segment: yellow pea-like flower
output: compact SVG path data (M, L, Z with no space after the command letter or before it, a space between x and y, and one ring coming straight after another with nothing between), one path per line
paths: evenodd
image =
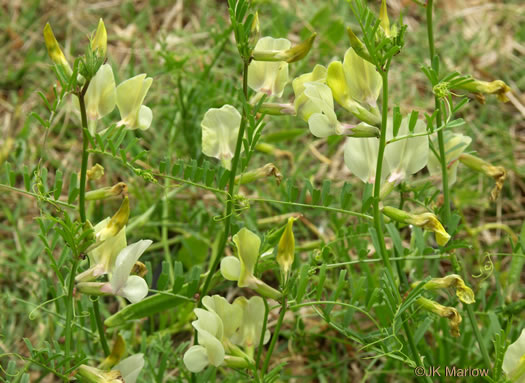
M95 75L91 80L85 95L85 102L87 117L91 120L97 120L112 112L115 107L117 99L117 94L113 72L111 67L109 64L105 64L100 67Z
M380 117L377 113L370 112L367 108L377 109L377 100L382 87L382 80L380 75L376 70L375 66L358 55L353 48L349 48L345 54L343 64L339 61L334 61L328 66L327 75L327 83L331 90L336 101L342 106L363 121L373 125L380 123Z
M382 210L383 214L392 219L402 223L409 224L420 227L426 230L433 231L435 235L437 244L443 247L449 241L450 237L436 216L432 213L412 214L399 209L388 206L385 206Z
M433 278L429 281L424 284L423 288L426 290L434 290L448 288L453 288L456 290L456 294L460 301L466 304L470 304L475 303L475 297L474 293L470 287L468 287L460 276L456 274L451 274L447 276L442 278ZM416 282L411 285L416 287L420 282Z
M505 168L501 166L496 166L489 163L479 158L472 155L463 153L459 157L460 162L472 169L493 178L495 181L495 185L491 192L491 198L493 201L497 199L503 187L504 182L506 178L507 173Z
M219 108L211 108L205 114L201 123L202 133L202 151L205 155L219 159L225 168L230 169L232 160L234 156L237 140L241 122L241 114L232 106L227 104Z
M423 297L419 297L416 301L422 308L449 320L450 331L452 336L456 337L460 337L460 330L459 326L462 321L462 317L456 309L452 307L444 306L438 303Z
M116 103L121 115L121 121L117 124L120 126L124 125L131 130L138 129L145 130L149 128L151 124L153 115L150 108L142 104L153 81L153 78L147 78L146 74L140 74L119 84L116 90Z
M275 57L276 53L285 52L292 46L289 40L281 38L275 39L271 37L263 37L257 43L254 50L254 58L257 52L263 52L268 55L271 55L272 61L254 59L250 64L248 68L248 86L257 92L260 92L279 97L282 95L285 86L288 81L288 64L285 60Z

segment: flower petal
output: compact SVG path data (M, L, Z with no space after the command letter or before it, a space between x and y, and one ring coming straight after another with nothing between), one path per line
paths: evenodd
M137 380L137 378L145 364L144 357L143 353L139 353L126 358L113 367L113 370L119 370L126 383L135 383Z
M113 291L117 292L125 286L131 271L135 263L148 247L152 244L152 240L141 240L128 246L121 251L117 257L115 264L113 275L111 277L111 283Z
M254 270L259 254L259 250L261 242L260 238L257 235L246 228L242 228L233 237L233 241L236 245L239 259L241 264L240 273L238 284L239 287L247 287L248 282L253 276Z
M367 104L372 107L376 107L376 102L382 87L382 81L381 76L376 70L375 66L358 55L353 48L349 48L345 53L343 65L348 92L351 98L360 103Z
M153 115L152 111L149 107L142 105L141 105L139 110L138 119L138 128L142 130L147 130L150 126L152 121Z
M115 81L112 69L109 64L105 64L100 67L88 86L85 97L85 101L87 116L92 120L96 120L101 118L113 111L116 103L116 90Z
M135 303L139 302L147 296L148 292L148 285L144 279L136 275L128 276L126 283L116 294L122 296L128 299L131 303Z
M202 133L202 151L205 155L222 160L231 160L234 154L241 120L241 114L232 106L227 104L220 108L211 108L205 114L201 123Z
M126 125L129 129L135 129L139 127L137 124L139 117L140 106L141 106L153 80L152 78L146 78L146 74L140 74L119 84L116 90L117 96L116 102L121 115L121 123Z
M228 256L221 259L220 269L222 276L226 279L232 281L238 281L240 275L241 265L239 259L233 256Z
M508 347L504 356L503 360L502 369L508 376L512 374L520 365L520 363L524 363L525 351L525 329L523 329L518 339Z
M202 371L209 363L208 358L208 354L206 348L200 345L194 345L188 349L184 355L183 361L186 367L190 372L197 373Z
M257 92L263 92L269 95L273 95L280 97L288 80L288 63L284 62L266 62L253 60L248 67L248 85ZM275 39L271 37L264 37L257 42L254 50L269 51L285 51L291 47L291 42L286 39Z
M311 115L308 121L309 128L312 134L317 137L321 138L328 137L334 134L335 127L332 124L329 118L325 115L321 113L316 113Z
M230 304L224 297L217 295L211 296L213 297L207 296L203 297L202 303L209 311L213 311L220 317L223 324L225 338L230 338L239 328L241 326L243 313L242 308L237 305Z
M379 143L378 138L355 138L349 137L346 141L344 149L344 160L347 167L350 171L364 182L373 183L375 177ZM383 163L382 178L388 173L388 166L385 160Z
M429 150L428 145L428 140L427 136L419 136L411 138L400 140L387 145L385 152L385 160L389 167L391 173L401 175L396 177L396 181L408 175L414 174L427 165L428 155ZM401 123L397 136L400 137L410 134L409 129L409 119L405 118ZM414 134L423 133L427 130L422 120L418 120L414 128ZM392 120L388 120L387 140L393 138Z

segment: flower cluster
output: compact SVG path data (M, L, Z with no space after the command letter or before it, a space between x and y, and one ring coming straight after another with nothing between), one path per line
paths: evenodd
M289 80L288 69L288 64L299 60L306 56L312 46L315 36L314 35L302 43L292 47L292 43L288 40L283 38L276 39L271 37L264 37L258 40L252 53L252 60L248 67L247 83L250 88L257 92L256 100L263 95L280 97ZM216 158L221 161L222 166L231 169L231 162L235 152L241 121L241 115L235 107L227 104L219 108L211 108L205 114L201 123L202 133L202 152L207 156ZM286 106L273 106L280 111L287 110Z
M117 86L115 80L112 68L109 64L103 64L107 49L107 34L104 22L100 20L95 34L90 43L91 51L100 58L101 64L91 78L86 79L79 75L80 82L90 81L84 95L87 118L92 121L98 120L112 112L117 105L122 119L117 123L118 127L123 125L130 129L148 129L151 124L153 115L151 109L143 104L146 95L152 83L153 78L147 78L146 74L141 74L124 81ZM61 49L48 23L44 30L44 37L48 53L58 69L68 78L72 75L71 67ZM78 99L74 97L74 102L78 105Z
M90 268L76 276L77 289L83 293L95 295L114 295L124 297L133 303L141 301L148 294L148 287L146 281L139 275L131 275L144 268L136 266L139 258L151 244L152 240L141 240L127 247L126 232L126 225L129 215L129 200L125 197L120 208L113 217L104 219L94 227L96 242L91 247L88 252ZM108 282L93 282L98 278L105 276L108 275Z
M264 323L265 306L262 298L255 296L249 299L240 296L231 304L224 298L218 295L203 297L202 302L207 310L198 308L193 310L198 319L191 323L198 334L198 344L189 348L184 355L184 365L192 372L201 372L207 365L220 366L224 364L233 367L246 367L253 363L253 350L260 344L262 331ZM267 343L271 335L267 330L264 335L263 344Z

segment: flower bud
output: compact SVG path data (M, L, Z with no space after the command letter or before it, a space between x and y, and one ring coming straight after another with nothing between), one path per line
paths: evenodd
M86 200L100 200L105 199L122 196L127 196L127 186L124 182L120 182L111 187L105 187L87 192L86 195Z
M103 360L99 366L99 368L103 370L110 369L118 363L121 359L125 353L126 349L126 345L123 337L119 334L117 334L117 337L114 343L110 354Z
M380 23L380 25L384 32L387 37L391 37L390 23L388 15L386 0L382 0L379 17Z
M295 218L290 216L278 244L276 260L280 267L284 277L284 282L286 282L289 276L292 265L294 260L295 248L295 240L293 232L293 223L295 220Z
M292 47L290 42L285 39L274 39L270 37L266 37L260 40L259 41L252 53L252 58L256 61L279 62L293 63L302 59L308 54L313 45L313 43L316 37L316 33L313 33L308 39ZM270 40L266 41L262 44L258 44L265 39L270 39L274 41L273 47L269 43ZM279 41L278 46L274 45L278 41ZM286 43L278 40L284 40Z
M124 227L127 223L129 218L130 211L129 206L129 200L127 195L123 200L121 205L119 209L113 216L110 220L105 228L101 231L97 233L97 239L101 241L106 240L107 238L116 236Z
M111 291L108 288L109 283L105 282L78 282L75 286L77 290L81 293L88 295L97 296L103 296L112 295ZM78 279L80 273L75 280L82 280L86 279L85 277Z
M347 29L347 33L349 38L351 47L352 47L357 54L364 59L369 62L373 61L371 57L368 53L365 46L355 34L352 29L349 27Z
M436 242L441 246L445 246L450 239L450 235L445 230L435 215L431 213L412 214L399 209L388 206L385 206L382 210L383 214L392 219L399 222L420 227L426 230L433 231L436 237Z
M304 58L308 54L312 47L317 34L313 33L308 39L293 47L289 49L281 54L285 62L291 63L296 62Z
M369 125L363 122L355 125L344 123L341 124L341 130L343 134L349 136L359 138L373 137L378 138L380 137L380 130L378 127Z
M496 183L494 187L491 192L491 198L494 202L497 199L503 187L504 182L507 174L505 168L501 166L494 166L487 162L479 158L469 154L461 154L459 157L460 162L472 169L478 172L484 173L486 175L493 178Z
M258 12L256 11L254 15L254 18L250 29L250 33L249 42L250 46L254 46L256 43L260 38L260 25L259 21Z
M283 177L278 168L272 163L269 163L257 169L246 172L240 175L236 176L235 180L235 184L239 184L241 185L249 183L260 179L264 179L269 177L274 176L278 185L280 184Z
M296 115L295 107L291 104L269 103L263 103L259 109L259 113L265 113L269 115L280 116L290 115L292 116Z
M483 94L496 94L499 100L503 102L508 102L509 100L506 95L506 93L511 91L510 87L504 82L500 80L497 80L490 82L483 81L475 79L472 79L472 81L462 83L454 88L455 89L464 90L475 93L479 94L480 97L478 99L482 102L484 102Z
M69 78L72 74L72 70L61 49L55 37L51 27L49 23L46 24L43 31L45 44L49 55L52 60L59 69Z
M99 21L96 32L91 42L91 49L98 54L99 57L105 57L107 49L107 34L105 26L103 20L99 18Z
M455 337L460 337L460 331L459 326L462 321L462 318L458 311L454 308L441 305L429 299L423 297L419 297L416 302L424 309L440 316L441 317L449 319L449 323L451 335Z
M452 274L442 278L434 278L424 284L423 288L427 290L433 290L447 288L455 288L457 297L465 304L470 304L475 303L475 297L473 292L471 288L466 285L463 280L458 274ZM413 287L417 286L420 282L416 282L412 284L412 288Z

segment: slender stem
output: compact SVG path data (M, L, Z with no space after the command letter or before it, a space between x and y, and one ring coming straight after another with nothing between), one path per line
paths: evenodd
M104 327L101 317L100 312L99 306L98 297L93 297L92 299L95 319L100 339L101 344L105 355L106 356L110 355L110 350L105 336Z
M263 300L265 307L265 312L264 316L262 330L261 328L260 341L258 347L258 352L257 352L255 369L257 373L259 369L261 358L262 351L264 343L264 335L266 331L268 322L268 317L270 309L268 304L267 299L263 298Z
M442 185L444 200L443 221L449 226L451 217L447 165L444 141L442 129L437 131L438 141L440 162L442 173ZM478 327L477 322L473 308L469 305L465 305L468 317L473 331L480 349L484 363L490 370L491 367L490 358L486 347ZM426 11L427 30L429 47L430 60L432 65L435 55L435 51L433 25L433 0L427 0ZM442 114L439 98L435 96L435 107L438 111L436 118L436 124L438 128L441 126ZM451 262L456 273L460 273L461 269L457 260L455 254L451 254ZM436 75L439 75L437 66L435 67ZM465 278L465 273L463 273Z
M247 201L272 203L290 206L309 208L328 211L340 213L371 220L374 218L369 215L361 213L348 210L320 205L316 205L301 203L292 202L263 198L247 198Z
M468 317L470 322L471 322L471 326L481 351L482 357L485 365L491 369L492 368L488 351L483 340L477 324L477 321L475 316L474 309L469 305L463 305L463 307L466 307Z
M85 202L85 198L87 167L88 158L89 154L87 150L89 145L88 136L88 130L86 109L84 97L85 92L89 83L88 81L78 96L81 115L83 138L82 159L81 168L80 183L79 206L80 219L82 223L86 222ZM73 309L74 299L73 295L75 282L75 277L79 261L79 254L75 253L69 277L68 294L66 300L66 314L65 337L65 357L69 358L71 350L72 326ZM69 367L69 359L66 365Z
M242 116L236 144L235 152L232 163L228 188L229 197L226 206L226 217L224 221L224 231L212 264L209 270L200 295L202 297L206 295L213 276L223 253L230 234L231 218L233 213L234 201L235 178L240 157L244 134L245 132L247 118L245 109L243 108ZM248 60L244 59L243 74L243 95L247 103L248 100Z
M443 220L446 226L448 227L451 214L450 209L450 200L448 184L448 178L446 157L443 131L440 129L442 121L442 117L439 98L435 95L435 107L438 112L436 116L436 122L439 154L442 173L442 185L444 201ZM435 51L433 27L433 0L427 0L426 10L427 30L428 40L429 46L430 62L437 76L439 76L438 67L433 67L434 58L436 54Z
M162 245L164 253L164 258L168 265L170 284L173 285L175 278L173 264L171 256L168 238L168 228L167 224L169 216L169 200L166 195L162 202L162 216L161 239ZM169 181L166 177L164 184L166 190L169 185Z
M73 309L74 299L73 294L75 281L75 277L78 264L78 255L74 253L74 258L73 263L71 268L71 272L69 277L68 294L66 298L66 314L65 337L65 357L69 358L71 349L72 325L71 325L73 314ZM69 359L67 362L68 369L69 367Z
M388 69L387 69L381 73L382 81L382 111L381 134L379 140L379 146L374 185L373 200L373 210L374 226L379 240L380 248L380 255L384 262L386 267L388 276L391 282L394 283L393 271L386 247L383 233L382 220L379 203L380 203L381 179L382 170L384 155L386 144L386 135L388 115Z
M86 186L87 172L88 158L89 154L88 150L89 142L89 134L87 122L86 110L84 96L84 89L78 96L80 106L82 123L83 141L82 158L80 180L79 203L79 208L80 218L82 223L86 222L85 199Z
M263 377L265 375L269 365L271 357L277 341L285 314L287 310L287 301L286 296L283 299L283 300L279 317L273 334L263 366L262 371Z
M382 218L379 205L380 201L382 167L386 142L386 135L388 116L388 76L389 64L382 72L381 70L382 84L382 111L381 132L378 153L374 186L373 213L375 230L376 230L380 247L380 255L386 267L387 275L390 285L396 296L398 303L402 301L398 288L394 279L393 270L385 243ZM402 316L404 329L407 337L409 347L414 359L418 366L423 366L422 360L419 353L413 337L412 331L406 320L406 312ZM427 382L431 382L430 378L426 377Z

